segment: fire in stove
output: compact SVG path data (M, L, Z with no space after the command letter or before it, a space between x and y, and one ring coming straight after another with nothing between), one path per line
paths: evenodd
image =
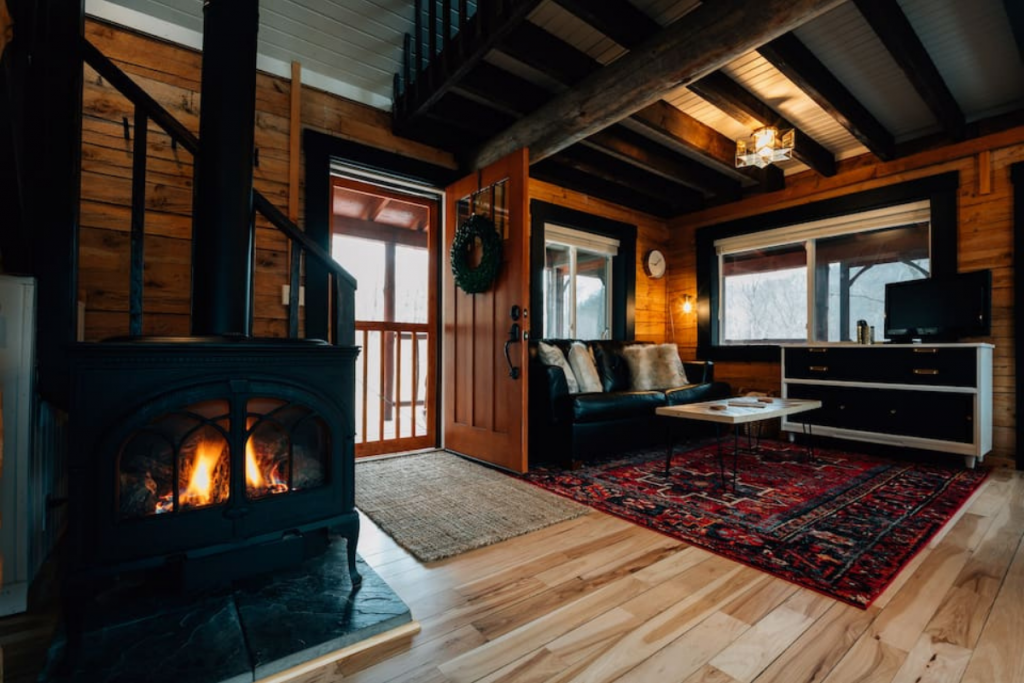
M226 504L232 496L232 433L228 401L207 401L164 414L130 436L121 448L119 479L119 505L121 519L127 519L182 512ZM305 407L276 399L257 398L248 400L244 445L244 473L244 495L249 501L320 486L325 483L324 462L328 452L326 427L321 419Z

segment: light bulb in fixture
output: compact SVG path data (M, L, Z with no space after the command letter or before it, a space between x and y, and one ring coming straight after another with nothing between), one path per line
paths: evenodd
M683 296L682 311L684 314L688 314L692 312L693 306L692 297L687 294Z

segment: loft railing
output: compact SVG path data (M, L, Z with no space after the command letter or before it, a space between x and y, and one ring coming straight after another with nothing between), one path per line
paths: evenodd
M129 296L129 334L136 337L142 335L144 280L146 175L148 124L151 120L169 135L173 145L180 145L195 158L199 150L199 139L109 59L87 40L83 40L83 60L134 105L134 129L131 210ZM291 241L290 292L288 333L290 337L299 337L299 299L302 259L311 257L327 270L332 280L332 344L349 347L355 340L355 279L263 195L253 189L253 214L249 229L255 232L255 216L258 212ZM250 309L250 321L255 313Z

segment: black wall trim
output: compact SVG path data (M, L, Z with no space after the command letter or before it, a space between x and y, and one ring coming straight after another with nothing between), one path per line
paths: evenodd
M306 128L303 132L303 146L305 157L305 232L324 248L330 250L331 220L331 188L330 171L332 159L370 170L379 171L430 186L443 188L455 181L459 174L455 170L348 140L335 137ZM329 327L329 281L326 269L309 260L306 267L306 337L327 339Z
M1020 332L1024 327L1024 316L1022 312L1024 301L1024 274L1019 270L1024 264L1024 259L1017 259L1018 255L1024 254L1024 161L1010 166L1011 179L1013 187L1014 261L1014 329L1016 330L1014 346L1014 357L1019 361L1024 353L1024 336ZM1016 468L1024 471L1024 430L1018 425L1016 432ZM1020 406L1024 404L1024 384L1018 374L1015 383L1015 413L1020 415Z
M780 361L779 346L762 345L740 346L717 346L712 343L718 336L717 319L712 313L718 310L718 262L713 243L721 238L758 232L795 224L819 220L877 209L923 199L930 199L932 212L932 262L934 274L955 274L957 270L957 190L959 186L959 173L954 171L916 180L752 216L699 229L696 234L698 299L698 320L697 349L698 357L716 360L749 361Z
M531 337L540 338L543 333L543 317L544 313L542 273L544 266L545 223L553 223L571 228L617 239L620 243L618 254L613 260L613 306L612 337L618 340L633 340L635 332L635 306L637 226L538 200L530 200L531 218L530 270L531 274L530 317Z

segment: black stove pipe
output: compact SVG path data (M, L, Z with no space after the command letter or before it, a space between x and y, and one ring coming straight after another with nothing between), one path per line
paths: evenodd
M192 263L192 335L250 336L252 329L252 296L254 241L252 226L257 37L259 20L259 0L206 0L204 7L202 86L199 153L196 162Z

